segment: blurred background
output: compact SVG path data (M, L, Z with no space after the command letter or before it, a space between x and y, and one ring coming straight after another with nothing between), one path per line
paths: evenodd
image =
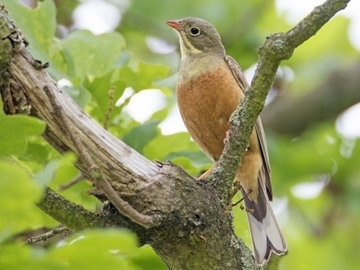
M184 167L190 174L198 175L212 164L190 139L178 113L175 97L175 88L180 57L177 35L163 22L190 16L200 17L211 22L219 32L228 54L236 58L250 82L256 67L258 48L270 34L289 30L322 1L248 0L217 1L213 0L155 0L85 0L79 1L43 0L2 0L5 6L30 43L29 50L39 60L50 63L49 74L96 120L116 136L151 160L169 160ZM289 253L280 260L278 269L356 269L360 262L360 155L360 33L360 1L352 1L345 10L339 13L312 38L296 49L291 59L282 63L262 115L270 154L273 188L275 196L273 206L288 243ZM59 156L40 136L29 138L27 147L21 154L9 155L16 164L34 176L38 183L45 183L56 190L77 175L73 155ZM133 248L125 269L167 269L148 246L138 250ZM84 193L91 185L84 181L60 193L92 210L98 206L98 202ZM25 224L10 233L22 233L40 226L55 227L57 223L34 208L34 217L17 221ZM236 233L251 246L251 240L244 211L234 208ZM55 253L58 247L70 242L52 243L52 257L63 258L67 255ZM99 235L91 233L86 237L93 240ZM50 257L41 251L43 258L50 262Z

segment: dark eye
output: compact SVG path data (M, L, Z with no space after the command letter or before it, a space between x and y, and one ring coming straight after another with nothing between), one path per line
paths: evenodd
M200 33L200 29L197 27L192 27L190 30L190 34L193 36L198 36Z

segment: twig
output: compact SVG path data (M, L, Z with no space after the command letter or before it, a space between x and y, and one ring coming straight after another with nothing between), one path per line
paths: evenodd
M56 98L46 85L44 88L44 90L47 95L54 110L54 114L56 115L58 119L62 121L63 127L69 135L79 156L84 162L88 168L88 171L95 183L96 188L102 190L111 203L116 207L119 212L130 219L134 222L146 228L151 228L160 225L162 220L161 216L156 214L152 215L146 215L142 214L136 210L127 202L122 199L115 191L103 175L100 167L96 165L81 141L77 132L73 127L69 120L65 116L62 110L58 105L56 99Z
M25 244L33 244L41 241L45 241L55 236L56 235L61 234L65 235L69 233L70 232L68 228L64 227L59 227L43 234L37 236L33 236L26 240Z
M62 191L71 187L77 183L85 179L85 177L83 173L81 172L71 180L68 182L64 184L59 187L59 191Z
M114 95L116 88L116 86L112 86L109 91L108 93L109 97L109 103L107 111L105 115L105 118L103 126L106 131L108 129L108 125L111 113L112 113L114 105Z

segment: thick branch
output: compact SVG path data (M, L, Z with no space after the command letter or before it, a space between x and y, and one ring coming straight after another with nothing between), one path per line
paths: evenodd
M107 211L106 224L96 214L85 210L80 206L71 204L47 188L45 196L38 205L44 211L72 229L80 229L91 226L126 226L138 235L142 243L149 243L171 269L241 269L243 265L248 265L247 269L258 269L249 250L234 234L231 214L225 210L216 193L209 184L197 181L180 168L168 163L152 163L103 129L95 122L62 90L58 88L56 84L43 70L46 65L34 60L24 47L24 41L19 30L13 28L1 36L0 43L1 58L8 61L0 61L1 92L5 112L9 114L28 113L45 121L47 126L43 137L61 153L72 151L78 155L78 161L76 165L85 176L93 180L100 173L112 187L129 205L139 213L147 215L157 214L164 217L160 226L147 229L115 211ZM85 155L79 153L78 145L84 147L97 168L95 172L90 168ZM105 194L96 189L93 193L102 201L106 200ZM14 26L1 19L2 29ZM63 117L59 117L55 110L57 106L62 108ZM65 117L71 129L64 127L64 121ZM81 144L75 142L69 133L73 134ZM9 16L0 10L0 18ZM49 96L56 101L56 106L50 101ZM19 37L15 39L12 31Z
M137 235L141 245L147 243L149 237L148 230L144 229L143 227L136 224L124 216L118 213L111 204L105 204L101 210L95 212L87 210L82 206L74 203L49 188L45 188L43 196L37 205L40 209L59 222L65 225L72 231L80 231L88 228L105 227L122 227L131 228Z
M158 167L106 131L88 116L63 90L59 89L49 76L45 72L41 70L34 71L34 61L31 56L26 50L22 50L19 54L14 54L9 68L13 77L13 81L20 85L25 94L27 101L32 106L31 114L43 120L47 123L47 127L44 137L51 142L56 149L61 153L69 151L78 152L62 122L55 114L55 109L52 105L44 89L46 87L51 91L57 100L58 104L66 114L66 118L71 122L74 127L73 132L79 133L82 143L86 146L90 153L96 164L100 164L106 177L111 183L114 182L115 189L126 193L133 194L145 188L153 182L152 176L156 175L158 171ZM80 170L90 179L92 178L84 160L80 159L77 164ZM117 175L121 176L116 181L112 180L112 175Z
M126 225L137 234L143 243L150 243L156 251L171 269L201 269L200 265L207 269L241 269L242 261L240 257L254 265L253 259L249 252L245 258L242 249L247 249L237 238L233 231L231 215L224 210L214 190L206 184L200 184L180 169L170 164L156 164L152 163L105 131L85 114L62 90L58 89L44 71L35 69L30 65L33 61L25 50L17 54L12 55L9 72L24 93L31 108L32 115L39 117L47 122L47 129L44 135L49 142L62 152L68 151L75 148L58 119L53 114L53 110L46 94L43 90L46 86L54 95L63 108L68 120L72 122L83 144L91 154L104 175L116 191L135 209L140 213L147 214L157 213L165 217L160 227L147 230L124 217L120 219L119 227ZM92 225L91 214L87 215L80 208L65 208L57 198L52 198L56 201L51 200L41 204L44 211L55 217L61 222L68 222L67 211L75 211L83 214L77 217L78 221L70 220L71 224L82 227ZM77 165L81 171L92 180L92 175L83 160L79 159ZM50 207L55 204L59 207ZM103 197L103 193L97 196ZM16 90L10 89L11 93Z
M277 98L272 102L266 106L262 114L263 123L265 127L279 133L285 133L298 135L307 128L315 123L329 120L333 120L337 116L346 109L355 104L360 102L359 88L360 82L360 61L345 69L337 70L328 75L324 82L316 88L300 97L295 97L288 93Z
M339 11L345 8L350 0L329 0L317 7L296 26L286 33L279 33L271 35L259 49L259 62L253 79L251 83L239 105L230 118L231 129L229 143L226 144L224 151L213 173L214 185L221 195L223 203L228 203L230 194L229 191L231 188L237 170L247 148L249 139L257 118L264 107L265 99L272 84L281 61L289 59L296 48L316 33L329 20Z
M48 97L53 108L58 121L62 122L63 128L70 138L74 145L80 159L82 159L95 184L96 188L100 190L118 210L123 215L127 217L136 223L146 228L151 228L160 225L161 216L155 215L145 215L137 211L127 202L122 199L115 191L103 174L101 169L94 161L87 148L83 144L81 139L74 126L70 122L66 116L63 109L59 105L55 97L48 87L43 87Z
M62 196L58 194L49 188L46 188L44 194L42 198L37 204L38 207L46 213L47 213L56 220L65 225L71 230L76 231L91 227L94 227L105 224L103 221L99 220L96 214L89 211L83 208L82 206L72 203Z

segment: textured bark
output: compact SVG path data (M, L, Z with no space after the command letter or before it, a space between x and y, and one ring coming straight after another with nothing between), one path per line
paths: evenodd
M51 92L66 119L71 122L71 132L75 133L105 177L122 198L140 213L151 215L155 213L163 217L161 225L151 229L146 229L120 214L110 204L101 211L94 214L70 202L50 189L46 189L44 196L37 206L73 231L96 226L121 226L129 228L137 234L142 244L149 243L171 269L241 269L244 262L250 266L245 269L259 269L254 263L251 251L235 236L232 225L232 215L222 204L216 191L210 184L197 181L182 169L169 163L154 163L148 160L106 131L93 120L62 90L58 88L56 84L43 69L46 65L34 60L26 49L23 37L10 20L3 20L8 15L3 12L1 21L2 27L11 27L10 31L5 31L0 42L1 60L1 92L5 112L9 114L28 114L43 120L48 125L43 137L61 153L72 151L76 153L76 148L67 131L62 120L59 118L46 93ZM76 165L89 179L92 179L91 170L80 155ZM104 195L101 190L95 190L91 193L104 200Z

